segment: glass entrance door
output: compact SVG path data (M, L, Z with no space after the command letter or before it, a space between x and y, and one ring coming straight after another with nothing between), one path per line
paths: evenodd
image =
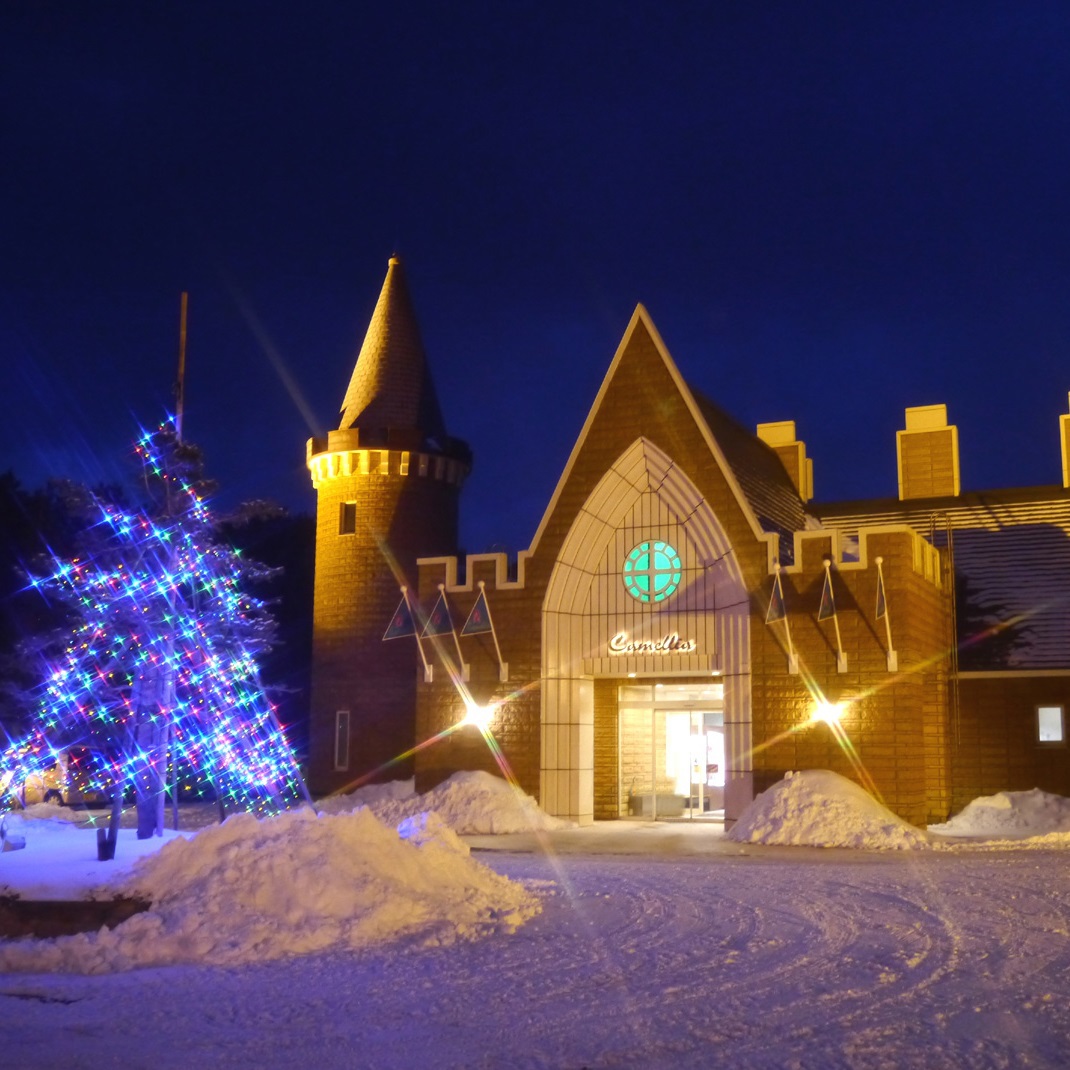
M704 684L624 685L618 691L620 798L621 816L650 820L723 818L725 754L724 739L723 684Z

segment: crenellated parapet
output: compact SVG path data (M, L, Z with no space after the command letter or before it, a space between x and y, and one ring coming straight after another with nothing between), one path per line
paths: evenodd
M450 439L444 449L432 451L420 435L392 431L385 435L370 435L355 428L327 432L328 436L309 439L306 446L306 461L314 488L318 490L331 481L356 476L395 476L434 480L460 488L470 471L471 459L466 444Z
M794 533L794 563L783 565L781 571L787 575L821 571L825 560L829 560L838 572L846 574L866 571L874 567L876 557L887 555L890 540L898 549L897 556L907 563L912 571L939 588L943 583L940 551L907 524L881 524L860 528L855 536L833 528L816 529ZM770 561L770 573L774 569Z

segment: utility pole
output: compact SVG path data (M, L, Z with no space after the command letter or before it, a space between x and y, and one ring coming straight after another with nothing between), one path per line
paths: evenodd
M179 345L178 372L175 388L176 400L175 428L178 439L182 441L182 430L184 407L185 374L187 323L188 293L182 291L180 308Z

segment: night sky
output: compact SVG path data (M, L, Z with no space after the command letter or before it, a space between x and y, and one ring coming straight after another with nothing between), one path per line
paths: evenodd
M793 418L814 460L818 501L896 495L895 438L906 406L945 402L960 432L963 489L1061 483L1058 425L1070 383L1070 5L1062 2L606 3L455 3L35 2L7 0L0 10L0 384L0 463L33 487L52 475L99 481L117 477L139 423L155 425L173 402L180 292L190 292L185 436L203 446L223 505L269 497L301 512L315 506L304 462L305 438L334 426L356 352L393 252L402 256L449 430L472 444L476 465L461 503L466 549L527 546L636 303L645 303L685 378L745 424Z

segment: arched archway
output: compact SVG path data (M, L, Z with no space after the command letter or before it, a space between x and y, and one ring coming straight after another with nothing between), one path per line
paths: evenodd
M740 568L723 526L690 477L666 453L646 438L638 438L610 467L579 510L564 541L549 580L542 613L541 800L547 811L584 824L593 820L595 752L594 679L607 676L719 675L724 684L727 773L726 816L734 816L751 796L750 759L750 664L749 601ZM629 595L619 571L627 554L645 542L669 544L678 554L680 581L672 597L655 604Z

